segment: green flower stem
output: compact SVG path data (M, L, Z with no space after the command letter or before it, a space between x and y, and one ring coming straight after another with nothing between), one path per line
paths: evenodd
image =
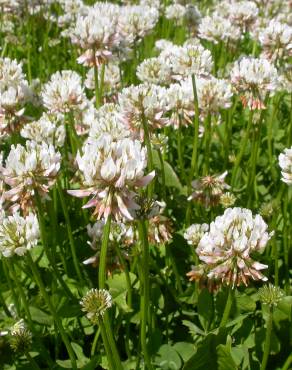
M100 84L99 88L100 92L100 97L102 100L103 94L104 85L105 71L105 67L106 67L104 63L103 63L101 67L101 73Z
M99 108L101 104L100 88L99 83L98 68L95 62L94 64L94 72L95 88L95 92L96 108ZM95 54L95 51L94 52Z
M183 294L183 291L181 281L181 277L178 271L177 266L175 259L171 250L171 248L168 244L166 247L166 253L168 254L171 264L170 268L172 269L175 276L175 280L176 280L177 287L179 294Z
M282 370L289 370L290 366L292 362L292 353L291 353L286 360L282 368Z
M12 283L9 272L8 265L8 264L5 258L2 258L2 263L4 272L9 288L9 289L12 294L13 302L14 303L16 308L17 314L20 318L21 314L18 297L16 294L13 283Z
M111 221L112 217L109 215L105 224L103 231L103 237L102 241L100 257L99 262L99 275L98 273L99 281L99 289L105 289L106 271L106 266L107 254L111 225ZM117 350L116 345L112 331L108 314L106 312L103 319L107 340L110 345L112 357L109 361L112 361L115 365L115 369L122 369L121 361ZM105 347L106 345L105 341L104 343Z
M147 121L143 110L142 113L142 122L144 134L144 141L146 145L147 150L148 162L148 168L149 172L152 172L154 168L154 164L152 152L152 148L151 143L149 130ZM151 199L153 195L154 187L154 181L151 181L149 185L148 186L148 198Z
M256 168L260 143L262 127L265 112L264 108L261 112L258 124L254 127L254 139L252 148L251 161L251 169L250 169L248 181L247 186L249 196L248 201L248 207L251 207L252 202L254 193L254 189L256 188ZM267 102L268 98L265 99L265 104L267 104Z
M199 133L199 105L197 92L195 75L193 73L192 78L192 82L194 101L194 109L195 113L193 122L194 124L193 148L192 153L191 162L191 166L187 187L187 192L189 196L191 193L192 185L191 185L193 178L197 176L198 172L198 155ZM185 225L187 228L190 224L192 203L188 202L187 208L186 212Z
M105 327L108 340L111 350L113 358L113 360L115 364L115 370L123 370L123 367L120 358L117 348L116 343L111 326L108 312L105 312L103 320L104 320L104 325Z
M27 351L25 351L25 355L30 364L32 369L35 370L40 370L40 368L33 358L31 356L29 352Z
M204 158L204 162L203 175L207 175L209 172L210 157L211 141L212 133L211 116L209 113L205 121L205 141Z
M231 310L234 293L234 289L231 284L230 284L228 288L228 295L222 318L219 326L220 328L226 326L230 314L230 310Z
M275 162L273 150L273 130L274 122L278 109L278 102L274 101L273 104L272 111L269 119L267 123L267 135L268 153L270 169L273 180L275 181L277 177L277 170L275 169L274 162Z
M29 304L26 297L21 281L19 280L17 272L14 266L14 261L11 263L9 263L9 268L11 271L19 293L24 309L28 322L30 328L39 345L40 349L41 349L40 354L43 358L46 362L47 361L50 366L51 369L54 365L47 350L41 341L38 337L38 333L35 330L31 315L29 308Z
M153 368L151 363L151 359L148 353L146 335L147 337L147 325L148 321L150 304L149 297L150 293L149 280L149 256L150 258L149 248L147 228L145 220L140 220L138 223L139 237L142 243L142 265L141 267L142 271L141 292L140 306L141 320L141 330L140 334L141 338L141 345L147 370L152 370Z
M165 171L164 162L162 154L160 150L157 150L158 155L161 169L162 188L162 197L165 201L166 199L166 188Z
M103 232L103 236L100 255L99 264L99 271L98 275L99 283L99 289L104 289L105 287L106 273L106 267L107 253L109 240L111 224L111 219L112 219L111 215L109 215L104 226Z
M115 250L121 265L125 273L127 288L127 303L130 309L132 308L132 288L130 276L128 267L124 257L121 252L119 247L120 246L115 243L114 244Z
M105 350L109 364L110 370L116 370L114 362L112 357L112 353L110 345L108 341L108 339L106 329L102 320L101 318L99 321L99 326L105 349Z
M279 285L279 273L278 254L278 248L277 244L276 235L273 235L272 238L271 242L272 250L271 256L273 261L274 261L274 283L276 287ZM277 212L274 212L271 223L271 230L276 230L277 224L277 219L278 215Z
M72 152L74 155L76 154L78 149L80 149L81 145L80 139L76 131L75 124L74 116L72 110L68 113L69 135L71 140L71 146Z
M93 342L91 347L91 351L90 352L92 358L95 354L98 341L99 337L101 333L101 331L100 327L99 327L95 334Z
M292 143L292 94L291 92L290 99L290 120L288 130L288 137L287 146L289 149Z
M290 293L290 285L289 258L289 218L288 211L289 199L288 188L286 188L282 199L283 199L282 205L283 209L282 211L283 213L284 224L283 227L283 245L285 273L285 290L287 295L291 294Z
M232 173L232 177L231 182L232 187L234 187L236 179L236 177L242 158L246 149L246 148L250 134L251 129L252 125L253 117L253 111L251 110L250 109L248 123L243 141L240 147L240 150L236 158Z
M183 157L182 138L182 132L181 118L179 114L179 123L180 121L179 127L177 131L177 140L178 158L179 166L181 175L183 180L185 180L185 171Z
M269 310L269 314L267 324L266 336L265 340L264 351L263 357L261 365L260 370L265 370L267 365L270 352L271 338L273 323L273 305L271 305Z
M34 198L36 202L37 207L37 211L39 223L41 238L42 244L44 248L47 257L50 263L50 267L52 268L56 278L59 282L68 298L75 300L75 298L61 276L53 260L50 249L49 248L47 243L46 232L44 214L42 207L41 200L36 190L35 192L35 196Z
M75 354L71 345L68 337L60 319L53 305L52 304L44 285L39 272L29 252L27 254L27 260L31 270L36 283L38 286L40 290L40 292L50 311L57 326L63 341L65 345L71 362L72 368L73 370L77 369Z
M78 259L76 253L76 247L74 241L71 225L70 218L66 202L64 198L63 191L60 181L58 179L57 184L57 186L63 212L65 219L68 237L72 256L73 260L74 267L79 280L82 284L83 280Z
M8 263L9 269L12 274L14 282L15 282L16 286L17 289L22 302L23 306L29 325L32 329L32 331L34 326L33 324L27 300L21 283L18 278L18 275L15 269L13 262L7 261Z
M197 162L199 137L199 105L197 92L195 75L192 75L192 83L194 99L194 109L195 113L194 120L194 129L193 144L193 148L191 162L191 169L189 179L188 188L190 194L191 187L191 183L193 179L197 174L198 164Z
M0 292L0 305L2 306L5 313L8 317L12 317L12 316L7 306L4 298L1 291Z

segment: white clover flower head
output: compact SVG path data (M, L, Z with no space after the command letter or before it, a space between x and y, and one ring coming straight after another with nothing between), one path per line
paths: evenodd
M248 284L249 279L266 281L267 279L260 271L267 268L268 266L255 261L251 258L250 254L254 252L263 252L272 234L267 232L267 225L260 215L253 216L251 211L247 209L235 207L226 209L223 215L217 217L210 225L210 230L203 235L196 250L200 260L208 266L208 278L217 280L228 285L237 286L241 284Z
M47 110L52 113L59 113L64 114L76 110L80 110L84 109L87 103L87 99L84 92L82 85L81 77L76 72L69 70L65 70L63 71L54 73L51 77L49 81L43 87L41 95L44 105Z
M140 0L139 3L141 5L142 5L155 8L159 10L162 6L161 1L159 0Z
M243 0L241 1L235 2L231 2L228 7L228 17L233 24L239 26L242 30L244 32L249 31L256 20L259 12L256 4L252 1L247 1Z
M233 94L231 84L225 80L221 79L211 76L204 78L198 78L196 81L197 92L198 96L199 108L204 117L208 114L218 114L220 110L224 109L228 109L232 104L232 98ZM188 83L191 90L192 84L190 80L181 84Z
M111 135L112 140L116 141L130 136L131 132L125 127L122 117L122 113L120 107L113 103L107 103L98 109L88 122L90 122L90 126L88 134L88 141L93 141L97 139L101 136L106 133Z
M265 98L268 93L271 95L275 92L278 86L278 81L277 83L278 75L277 70L268 60L260 58L253 58L245 57L235 62L230 74L231 82L236 90L240 93L242 93L242 101L244 106L248 106L248 108L252 110L265 108L264 101Z
M122 7L119 16L118 24L118 28L120 33L127 43L131 45L135 42L137 42L151 32L157 23L159 18L159 10L155 7L150 7L146 5L131 5Z
M136 86L132 85L130 87L124 88L118 96L118 100L122 113L125 126L132 132L134 136L143 139L144 135L143 124L143 119L147 120L148 127L150 131L160 128L166 125L168 121L164 116L168 106L167 99L166 88L157 85L149 84L141 84Z
M26 139L32 140L40 144L43 142L54 145L57 147L62 147L64 143L66 134L64 125L59 122L57 118L53 115L49 115L44 112L39 120L27 123L21 130L20 135Z
M20 216L20 214L16 212L13 215L4 217L0 225L0 253L5 257L11 257L15 255L22 256L24 255L38 244L39 236L39 227L38 220L36 214L30 213L25 217Z
M87 66L99 65L108 61L112 56L112 49L119 44L120 36L117 27L118 20L120 13L120 9L118 5L100 2L91 7L87 15L78 15L75 27L70 35L72 43L76 44L85 52L78 58L78 62Z
M5 137L18 130L22 122L25 121L24 113L25 109L24 105L29 99L30 90L28 84L28 83L22 70L22 64L8 58L0 58L0 137Z
M174 47L174 45L171 41L164 39L159 39L155 41L155 48L159 51L165 50L165 49Z
M182 25L187 11L186 7L180 4L176 3L169 5L165 8L165 15L166 19L172 20L178 25Z
M290 185L292 185L292 147L290 148L286 148L283 153L282 152L279 156L279 165L281 168L281 172L282 176L281 180L287 184Z
M0 58L0 91L6 90L8 87L12 87L16 88L23 85L27 85L27 81L25 76L22 70L22 63L18 63L15 59L13 60L9 58Z
M80 304L82 307L82 312L86 312L86 316L93 324L97 324L103 317L105 313L112 305L112 298L110 294L107 290L103 289L92 289L87 292L80 302Z
M210 41L217 45L221 40L225 43L234 42L240 40L242 34L240 28L232 23L229 19L218 14L219 13L214 13L210 16L206 16L202 19L198 30L199 34L198 36L202 39Z
M164 85L171 82L171 69L161 58L157 57L146 59L137 67L137 76L143 83L158 84Z
M269 23L267 27L260 32L259 36L259 40L261 45L263 49L263 57L268 59L274 62L280 60L286 59L292 56L292 27L284 23L278 21L273 18Z
M193 91L191 86L187 83L182 83L177 83L171 84L167 90L168 110L172 112L169 120L169 124L173 126L176 130L181 126L187 126L191 124L193 120L194 112L194 104Z
M194 74L199 76L204 75L209 75L213 67L213 62L211 52L199 44L192 44L194 43L183 46L174 46L171 48L166 48L161 52L160 57L163 60L168 64L172 71L172 77L178 80L183 79Z
M60 27L64 27L65 25L69 25L75 21L78 15L86 15L87 13L87 8L84 4L82 0L59 0L58 2L60 5L64 13L58 17L58 24Z
M197 247L198 244L203 235L208 231L209 231L209 225L205 223L201 224L194 224L187 228L184 234L184 238L186 239L188 244L193 246Z
M103 91L105 95L109 95L112 94L117 91L120 86L120 71L118 63L112 61L112 62L107 63L104 67L105 68L104 72L103 81ZM95 88L94 68L90 68L86 75L85 84L85 86L89 89L94 90ZM102 77L102 70L100 67L98 71L99 81L101 81Z
M72 190L68 191L70 195L81 197L92 195L92 199L83 208L95 207L94 216L95 214L99 220L103 215L105 219L112 213L117 220L124 218L131 220L134 218L133 214L139 207L134 199L136 195L133 189L145 186L154 178L154 172L144 177L144 173L147 163L146 149L142 147L141 142L137 140L133 140L129 138L125 138L117 141L113 140L110 134L106 133L99 137L96 141L91 141L84 144L82 153L78 153L76 160L80 171L82 173L84 190Z
M25 213L30 206L31 208L34 195L36 190L42 197L46 197L50 187L55 183L56 177L60 168L61 156L59 152L56 152L54 146L46 143L39 144L32 141L27 141L25 146L18 144L16 146L12 145L3 167L1 166L0 170L4 181L11 189L4 193L4 198L14 203L14 207L18 207L17 202Z

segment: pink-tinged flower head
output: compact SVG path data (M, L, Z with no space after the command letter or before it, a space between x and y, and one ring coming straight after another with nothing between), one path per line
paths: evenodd
M120 40L120 36L117 27L119 13L120 11L119 6L108 3L98 3L92 7L85 16L81 14L77 18L76 24L71 34L71 39L73 43L78 45L84 52L78 59L78 62L87 66L99 65L108 61L112 56L112 51L114 47L118 46Z
M202 18L201 22L199 26L199 38L210 41L217 45L221 40L225 43L234 43L240 39L242 35L240 28L228 19L219 14L215 12L210 17L209 15Z
M84 92L82 85L81 77L76 72L69 70L65 70L60 72L59 71L55 73L51 76L50 81L45 84L42 90L42 94L41 94L45 108L52 113L60 113L62 114L77 110L81 110L85 108L87 103L87 99Z
M50 187L55 183L56 177L60 168L61 156L59 152L56 152L54 146L45 143L39 144L28 140L25 147L19 144L16 146L12 145L4 166L0 168L1 175L4 181L11 189L5 192L4 193L4 199L14 203L15 208L19 207L26 213L31 206L35 192L38 192L40 196L47 196Z
M177 46L169 47L163 50L159 56L170 68L172 72L172 78L176 80L180 80L185 78L194 74L197 76L204 76L209 75L213 67L213 63L212 56L211 52L203 47L199 42L190 44L186 44L183 46Z
M206 207L211 207L215 206L219 204L222 196L226 190L227 190L231 187L225 183L225 179L227 175L227 171L226 171L220 175L209 175L201 178L192 182L192 185L195 191L192 194L187 200L194 200L200 203Z
M8 58L0 58L0 137L4 137L16 131L20 128L22 123L28 119L24 115L25 107L25 103L29 100L30 90L28 83L22 70L22 64Z
M284 23L272 19L269 23L267 27L260 32L259 36L259 40L263 49L263 56L270 60L274 62L282 59L286 59L292 56L292 27Z
M228 17L231 22L235 25L240 27L243 32L249 31L254 23L257 19L258 15L258 10L257 6L254 1L247 1L243 0L243 1L234 2L230 2L227 7Z
M118 30L126 44L130 45L136 42L138 42L144 37L152 31L159 19L159 12L156 7L152 7L145 5L130 5L121 7L118 22Z
M265 108L264 101L267 94L272 95L276 90L278 86L278 81L277 83L278 75L277 70L267 59L245 57L234 63L231 73L231 82L237 91L242 94L241 98L244 106L248 106L249 109L253 110Z
M156 129L164 126L168 123L168 119L164 116L167 109L167 92L166 88L160 86L149 84L141 84L137 86L131 86L122 90L118 98L121 111L121 117L127 129L131 130L134 137L144 138L143 120L144 118L150 132Z
M95 214L99 220L103 215L106 219L111 213L118 220L124 217L132 221L135 210L139 209L138 205L135 201L136 192L132 191L136 188L145 186L154 178L154 172L144 177L144 171L147 164L146 150L139 141L126 138L114 141L109 133L104 133L95 141L88 142L83 146L82 153L78 153L76 160L83 179L84 190L69 190L70 194L78 197L93 196L89 202L84 207L95 207L94 216Z
M226 209L223 215L218 217L210 225L210 230L203 235L196 250L199 258L207 269L207 277L212 280L219 281L233 286L243 284L247 285L250 278L254 280L261 280L266 281L267 279L260 271L269 267L251 259L251 254L254 252L262 253L273 233L267 233L267 225L260 215L253 216L250 210L236 207Z

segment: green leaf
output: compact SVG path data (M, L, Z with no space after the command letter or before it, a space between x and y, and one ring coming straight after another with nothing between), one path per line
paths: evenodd
M218 345L216 349L218 358L217 362L218 364L218 370L235 370L238 368L232 357L231 353L231 349L229 345Z
M161 369L166 370L177 370L181 369L182 364L180 356L178 354L175 349L171 346L167 344L165 344L160 347L155 360L156 363Z
M193 344L186 342L178 342L174 344L173 347L181 357L182 358L184 362L188 361L195 352L195 348Z
M200 294L198 298L198 312L200 321L204 329L207 330L212 319L214 315L214 309L213 300L212 296L208 290L209 289L203 289Z
M236 303L237 309L241 312L251 312L255 311L256 308L256 304L254 300L249 296L243 293L241 293L236 295Z
M124 272L122 273L116 274L109 278L107 281L109 288L109 290L113 298L113 300L123 311L127 312L131 312L131 310L127 304L126 300L127 296L127 289L126 276ZM132 273L130 273L130 278L132 284L136 279L136 275Z
M197 336L198 334L204 336L205 334L205 332L203 331L196 325L192 322L187 320L183 320L182 323L184 326L188 327L189 331L193 336Z
M213 369L217 369L217 353L216 349L218 345L226 343L226 329L220 329L217 335L213 333L208 334L205 338L199 345L196 353L184 364L183 370L200 370Z
M58 310L58 315L63 318L68 318L77 317L81 315L81 310L80 305L74 304L68 304L68 302L65 302Z
M173 187L179 190L180 193L182 194L184 191L183 187L176 173L169 163L166 161L164 161L165 181L165 185L168 187ZM161 171L161 165L157 151L152 151L153 157L154 167Z
M53 325L53 320L51 316L40 309L36 307L32 306L30 306L29 309L33 321L34 321L40 324L49 326Z
M286 296L281 299L277 306L277 308L283 312L290 318L291 318L292 314L292 296Z
M82 347L76 343L72 342L71 343L72 347L75 353L78 360L88 360L84 354L83 351Z

